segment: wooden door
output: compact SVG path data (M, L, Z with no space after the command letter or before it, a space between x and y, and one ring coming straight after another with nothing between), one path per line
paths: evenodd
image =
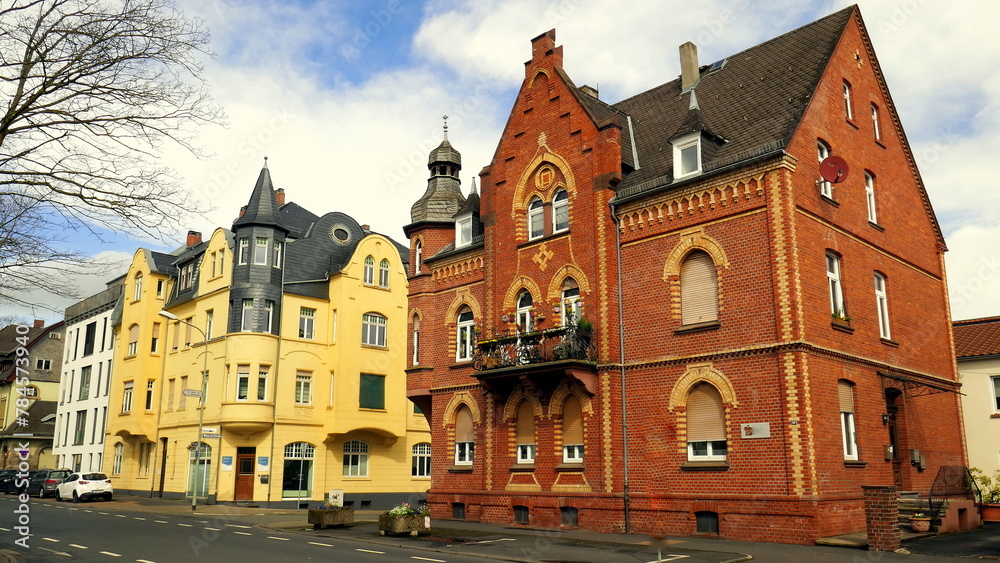
M238 452L236 458L236 476L234 500L239 501L244 501L253 500L255 469L256 456L255 455L255 448L238 448Z

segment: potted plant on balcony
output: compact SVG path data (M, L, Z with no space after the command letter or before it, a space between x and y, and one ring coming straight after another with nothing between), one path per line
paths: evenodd
M322 504L308 510L308 523L312 524L314 529L318 529L329 526L341 526L352 525L354 522L354 511L353 507L343 507L328 500Z
M921 512L917 512L910 516L909 521L911 530L915 532L928 532L930 528L931 518Z
M592 334L593 326L592 322L584 317L580 317L577 322L577 328L581 336L589 338Z
M981 495L980 513L981 519L985 522L1000 522L1000 470L994 473L993 477L987 475L981 470L977 468L970 468L969 470L979 488Z
M417 536L421 530L429 529L429 513L426 506L416 508L404 502L379 516L379 535L408 533L412 536Z

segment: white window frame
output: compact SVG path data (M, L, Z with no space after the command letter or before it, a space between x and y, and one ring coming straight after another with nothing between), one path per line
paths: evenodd
M206 317L205 334L206 340L211 340L212 336L214 321L214 309L206 310Z
M317 310L312 308L300 307L300 315L299 338L311 340L315 339L315 318Z
M239 365L236 381L235 399L236 401L245 402L249 400L250 389L249 385L250 381L250 376L249 365Z
M583 463L584 459L584 444L565 444L563 447L563 463Z
M853 113L851 91L851 85L845 80L843 83L843 94L845 106L845 115L847 120L853 120Z
M474 352L475 342L474 328L475 322L474 313L469 309L458 314L456 326L456 361L471 361Z
M343 454L343 478L367 478L369 475L369 446L366 442L358 440L352 440L344 443Z
M700 441L688 442L688 461L723 461L727 459L728 445L726 440L708 440ZM705 453L695 453L695 445L705 444ZM715 445L719 443L723 444L723 451L727 453L717 453Z
M819 181L820 191L821 195L833 200L833 184L827 180L823 179L821 174ZM822 141L817 141L817 146L818 162L822 163L827 158L830 156L831 150L829 146Z
M311 374L296 374L295 393L295 404L300 405L310 405L312 396L311 389L312 378Z
M569 195L567 190L560 188L555 194L552 201L552 227L553 233L563 232L569 229ZM562 225L559 220L561 214L565 216Z
M857 443L857 439L854 413L841 411L840 415L842 432L842 445L844 452L844 460L859 460Z
M122 413L127 413L131 412L134 389L134 381L124 382L123 392Z
M140 301L142 294L142 290L143 276L141 272L137 273L134 279L134 301Z
M517 308L515 312L515 318L517 330L524 333L532 332L534 329L532 312L534 308L533 301L533 297L526 289L518 294L517 303ZM526 305L522 303L525 295L532 301Z
M239 265L245 265L248 263L249 253L249 237L243 237L239 239L239 256L238 260Z
M268 237L255 237L254 252L254 265L266 265L267 256L268 256Z
M411 472L411 477L418 478L429 478L431 475L431 444L426 442L422 442L413 445L412 449Z
M264 332L268 333L272 332L272 327L274 307L274 302L270 300L265 300L265 305L264 309L265 315L265 323Z
M363 285L370 286L374 285L374 265L375 267L374 258L370 255L365 258L364 262L363 275Z
M575 327L579 319L582 315L582 299L580 295L579 287L563 288L562 295L562 305L561 309L562 321L562 326Z
M414 274L420 274L422 265L422 240L417 240L415 244L414 251ZM458 239L456 230L456 243Z
M673 171L675 180L696 175L702 173L701 136L700 131L679 138L671 142L673 149ZM684 162L684 154L691 154L685 151L694 150L695 160L694 167L690 169L685 169Z
M242 302L241 331L244 332L251 332L253 329L253 298L244 298Z
M991 376L991 381L993 388L993 408L995 412L1000 412L1000 376Z
M389 284L390 268L388 260L383 258L380 262L379 267L379 287L384 289L389 288Z
M887 340L891 340L891 334L887 294L886 276L878 272L874 272L874 289L879 325L880 337Z
M365 345L386 348L387 318L377 313L366 313L363 315L362 338L362 344Z
M258 372L256 395L256 400L259 402L266 402L267 398L269 382L269 366L260 366Z
M880 120L879 109L877 105L873 103L871 106L872 112L873 129L874 137L876 141L880 141L881 137Z
M415 314L412 321L412 352L411 365L419 365L420 349L420 319Z
M876 202L874 180L874 176L870 173L866 171L864 175L865 179L865 183L866 199L868 219L871 224L878 224Z
M470 212L456 218L455 223L455 248L461 248L470 245L472 242L473 237L472 230L472 216Z
M122 467L123 461L123 444L120 442L115 444L114 449L113 465L112 470L112 474L117 475L121 474Z
M545 235L544 220L544 205L541 199L536 196L529 201L527 212L527 221L528 239L531 240L541 238Z
M474 459L475 442L456 442L455 447L455 465L473 465Z
M535 460L536 444L517 444L517 459L516 463L521 464L529 464L534 463Z
M281 268L282 252L282 243L276 240L273 244L273 268Z
M828 292L830 299L831 315L840 317L847 315L844 302L841 278L841 262L840 257L827 251L826 256L826 267L828 282Z

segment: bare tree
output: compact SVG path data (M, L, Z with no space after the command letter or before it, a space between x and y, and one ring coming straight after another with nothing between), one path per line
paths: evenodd
M0 9L0 212L4 225L0 239L0 302L11 301L10 285L31 282L60 295L72 295L71 288L51 274L83 258L74 248L52 243L54 234L72 229L85 233L95 224L115 231L158 237L176 230L181 220L193 211L173 172L156 160L165 144L174 143L200 156L193 137L197 125L223 122L222 112L207 93L199 57L206 56L209 38L200 21L185 17L170 0L15 0Z

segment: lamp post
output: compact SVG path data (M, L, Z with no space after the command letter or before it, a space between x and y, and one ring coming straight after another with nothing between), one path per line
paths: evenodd
M201 389L199 399L199 417L195 456L195 473L192 493L191 506L192 512L197 510L198 487L200 479L200 456L202 441L203 422L204 418L206 386L207 362L207 342L208 344L207 334L200 328L192 324L182 320L174 314L164 310L160 310L159 315L166 318L189 326L201 333L205 347L203 351L203 356L204 360L201 381ZM208 493L206 489L206 497Z

